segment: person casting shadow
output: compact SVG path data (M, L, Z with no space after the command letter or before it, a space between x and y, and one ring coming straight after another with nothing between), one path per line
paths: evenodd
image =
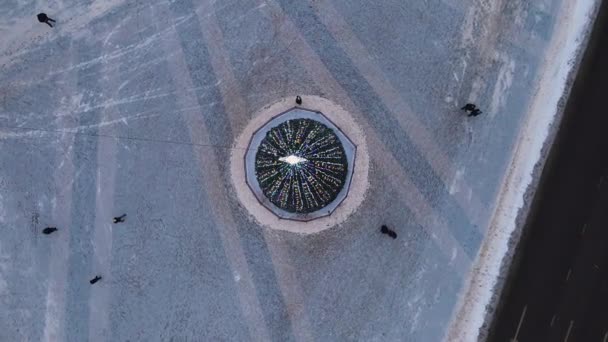
M102 277L98 275L96 276L89 281L91 283L89 284L94 284L100 280L102 279Z
M54 26L50 23L52 22L55 22L55 20L48 17L47 14L43 13L39 13L37 16L39 22L41 23L45 23L51 27L53 27Z
M461 109L461 110L466 111L474 111L476 109L476 105L471 103L466 103Z
M397 233L393 230L389 229L386 225L382 225L381 228L381 233L389 236L394 239L398 238L397 237Z
M467 115L470 117L474 117L479 115L483 113L480 109L477 108L473 110Z
M42 230L42 232L43 234L48 235L53 233L54 232L58 230L56 227L47 227Z
M122 214L124 215L118 216L113 218L113 223L119 223L124 222L127 215L126 214Z

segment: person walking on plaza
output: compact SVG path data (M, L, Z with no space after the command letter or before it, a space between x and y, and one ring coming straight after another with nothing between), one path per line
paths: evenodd
M48 235L53 233L54 232L58 230L56 227L47 227L42 230L42 232L43 234Z
M90 280L90 284L94 284L100 280L102 279L102 277L98 275L96 276L92 279Z
M464 112L469 112L468 116L471 117L471 116L474 117L479 115L483 113L476 105L471 103L468 103L460 109L466 111Z
M52 22L55 22L55 20L48 17L47 14L43 13L39 13L37 16L38 21L41 23L45 23L51 27L53 27L54 26L50 23Z
M385 225L382 225L381 228L381 233L389 236L394 239L398 238L396 232L390 229Z
M476 109L476 105L471 103L467 103L460 109L467 112L474 111Z
M117 223L124 222L127 215L125 214L122 215L117 217L114 217L113 219L113 223Z

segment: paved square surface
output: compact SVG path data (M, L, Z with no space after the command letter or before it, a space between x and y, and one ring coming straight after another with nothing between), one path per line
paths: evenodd
M444 333L465 279L483 238L505 168L534 87L561 1L524 1L386 0L377 2L341 0L59 1L47 2L0 2L0 211L0 341L266 341L439 341ZM267 229L257 223L238 200L231 183L229 159L237 137L258 109L299 93L324 97L351 113L365 135L370 157L369 188L359 209L339 225L312 236ZM477 103L485 114L469 119L458 109L468 100ZM57 21L54 29L37 22L36 14L43 11ZM383 223L398 232L396 241L378 232ZM127 212L126 223L112 225L111 218ZM59 231L49 236L39 233L46 226L57 226ZM104 278L92 287L87 281L98 273Z

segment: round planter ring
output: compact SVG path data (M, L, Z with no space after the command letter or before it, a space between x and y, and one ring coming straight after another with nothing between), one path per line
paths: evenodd
M304 103L300 106L295 105L294 97L285 98L257 112L235 141L232 151L230 167L232 184L240 202L259 223L270 228L305 234L316 233L342 222L357 209L364 199L368 184L369 157L363 133L350 114L340 107L326 99L315 96L301 96ZM310 213L294 213L283 210L275 205L263 194L256 177L254 168L256 149L270 130L283 122L300 119L312 119L332 129L339 138L349 159L348 166L348 180L334 200L321 209Z

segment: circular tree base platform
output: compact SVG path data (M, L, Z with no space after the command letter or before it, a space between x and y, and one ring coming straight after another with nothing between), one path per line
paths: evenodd
M315 233L331 227L344 221L363 201L368 185L369 158L363 133L349 113L326 99L315 96L302 96L303 106L296 105L292 97L284 99L259 111L236 139L231 158L231 177L237 197L253 217L261 224L270 228L300 233ZM311 184L316 182L311 174L318 175L327 168L334 170L320 180L326 187L316 184L316 190L311 190L309 185L290 177L301 177L305 175ZM316 134L325 137L310 147L311 139L304 143L303 137L288 136L310 130L314 125ZM310 193L286 194L293 190L306 189ZM329 156L332 164L321 163L325 156ZM313 148L324 144L325 152ZM285 185L293 180L292 185Z

